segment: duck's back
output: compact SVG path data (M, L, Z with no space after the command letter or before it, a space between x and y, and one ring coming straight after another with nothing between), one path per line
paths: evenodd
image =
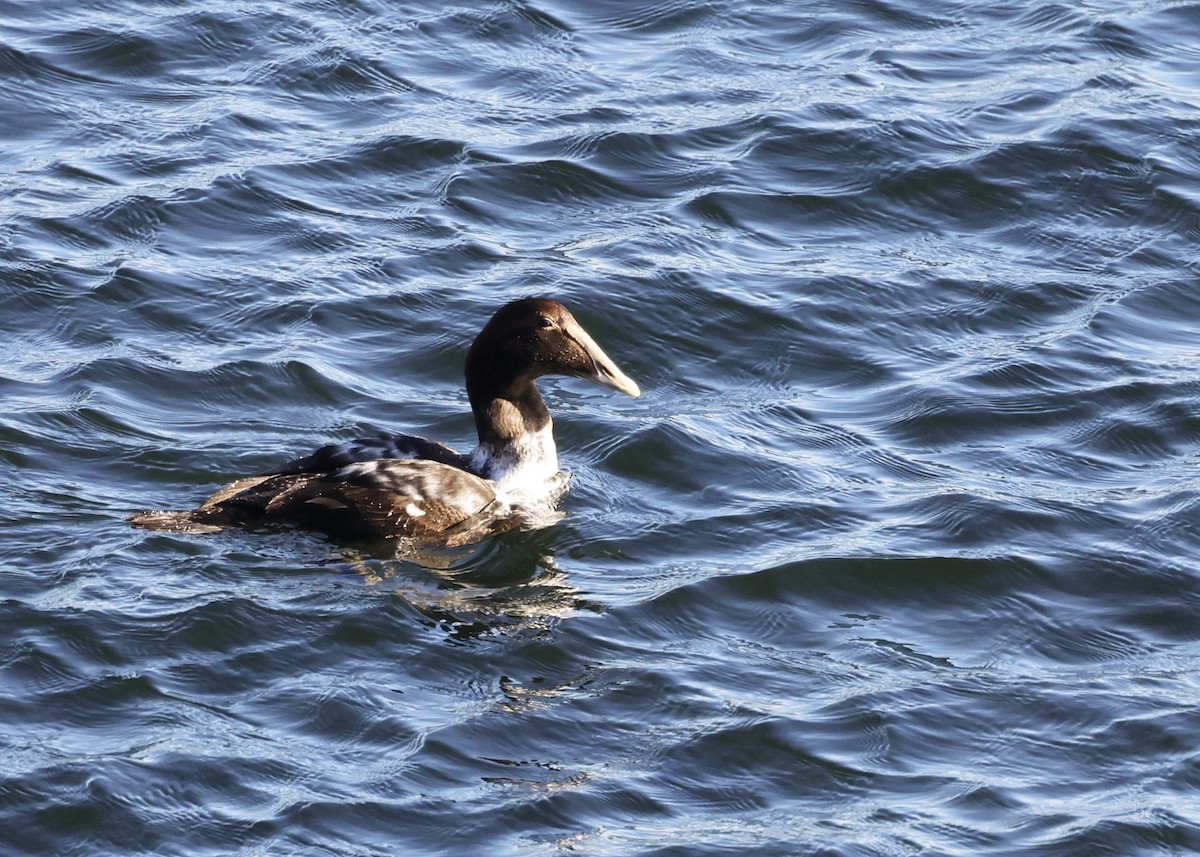
M288 522L346 537L401 537L452 544L478 539L480 534L506 528L492 483L466 470L465 458L446 446L419 437L382 435L324 447L262 475L241 479L217 491L195 510L179 512L147 512L133 517L132 522L145 528L181 532L210 532L226 528Z
M444 444L413 435L381 433L373 437L357 439L323 446L312 454L289 462L268 472L273 474L329 472L357 463L385 459L409 460L414 459L434 461L463 470L470 470L467 458Z

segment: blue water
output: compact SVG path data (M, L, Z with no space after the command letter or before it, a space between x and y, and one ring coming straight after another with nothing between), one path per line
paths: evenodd
M3 855L1129 855L1200 853L1200 3L1189 2L527 2L471 3L0 0L0 530L0 851ZM448 555L399 556L298 532L183 536L131 530L130 512L193 506L218 486L334 441L387 429L472 445L461 367L469 341L500 303L533 293L559 297L645 393L637 401L568 379L543 382L571 485L561 522Z

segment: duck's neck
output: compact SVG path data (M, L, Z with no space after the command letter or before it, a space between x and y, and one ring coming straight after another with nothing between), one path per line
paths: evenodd
M552 420L534 381L529 377L510 384L468 384L468 391L479 439L478 446L471 456L469 466L479 475L496 482L506 489L536 488L558 473L557 453L552 433Z

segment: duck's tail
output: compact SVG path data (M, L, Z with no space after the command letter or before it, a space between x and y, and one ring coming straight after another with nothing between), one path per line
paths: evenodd
M222 488L202 503L198 509L182 511L144 511L130 516L127 520L133 526L149 530L190 534L214 533L246 524L245 516L238 514L227 506L227 501L267 480L269 476L260 475L240 479Z
M196 534L219 532L229 527L198 518L198 509L189 511L144 511L131 516L126 520L133 526L148 530L177 533Z

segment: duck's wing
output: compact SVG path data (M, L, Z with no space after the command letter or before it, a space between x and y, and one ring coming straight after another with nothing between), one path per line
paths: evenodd
M276 473L240 480L217 492L191 514L191 520L202 525L218 527L270 522L289 522L343 536L362 537L405 537L426 541L458 541L460 534L475 533L473 521L491 531L503 517L491 483L457 467L428 459L377 459L352 463L332 471Z
M324 446L312 454L289 462L268 472L267 475L310 473L327 473L358 463L382 460L427 460L467 470L467 458L446 445L417 436L380 433L377 437L362 438Z

